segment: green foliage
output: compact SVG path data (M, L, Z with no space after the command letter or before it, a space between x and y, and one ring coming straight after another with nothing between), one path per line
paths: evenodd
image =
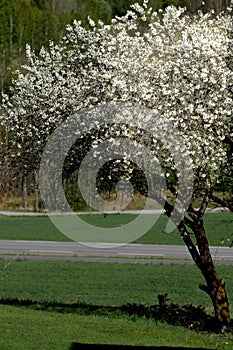
M131 5L137 2L142 5L143 1L144 0L137 0L139 1L131 0L107 0L110 5L112 9L112 11L113 17L117 16L121 16L125 14L127 10L129 10ZM156 11L160 9L164 9L166 7L172 5L177 6L181 5L179 0L149 0L149 3L152 8Z
M135 1L133 0L108 0L108 2L110 5L112 9L112 11L113 17L118 16L120 16L126 13L126 12Z
M31 5L39 8L40 9L45 10L46 8L46 0L31 0Z
M112 10L108 2L104 0L84 0L86 1L81 0L77 0L77 4L76 11L78 13L83 17L84 23L88 24L86 20L88 16L92 18L95 21L101 20L105 23L110 23L112 16Z
M216 1L210 0L204 0L206 1L200 0L180 0L180 3L182 7L186 7L189 12L191 13L195 13L199 10L203 11L204 12L208 12L212 10L217 11L215 12L219 13L223 11L226 11L227 7L229 7L231 4L231 0L214 0Z
M42 46L48 46L50 40L58 42L64 30L65 25L71 20L68 17L65 22L63 16L61 19L57 16L46 10L42 10L44 6L43 2L36 2L12 0L5 0L1 3L0 10L1 25L0 28L0 78L1 90L6 92L9 88L10 82L12 78L12 71L19 68L25 61L25 50L26 44L30 44L33 50L38 53Z

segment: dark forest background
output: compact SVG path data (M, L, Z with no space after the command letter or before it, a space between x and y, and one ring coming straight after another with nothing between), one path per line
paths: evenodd
M0 91L8 93L11 84L13 72L21 67L25 62L25 50L26 44L30 44L31 47L37 54L42 46L48 47L50 39L56 43L61 39L65 31L66 25L72 23L74 19L78 20L82 20L84 26L87 25L87 17L89 16L96 21L100 19L105 23L109 23L114 16L123 16L133 3L137 2L142 3L143 0L45 0L0 0ZM163 9L170 5L181 6L186 6L188 11L194 12L200 9L207 11L214 8L218 12L225 10L230 3L230 0L206 0L204 6L201 0L150 0L149 2L154 10Z

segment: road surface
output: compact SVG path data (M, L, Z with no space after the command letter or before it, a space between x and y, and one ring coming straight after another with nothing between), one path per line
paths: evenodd
M5 258L14 257L32 259L50 259L88 261L115 262L124 263L177 263L181 264L188 263L188 264L193 263L189 253L185 246L171 245L130 244L113 246L107 243L92 243L92 247L91 245L74 242L32 241L0 240L0 257ZM211 247L212 256L216 264L222 264L233 265L233 248L223 247Z

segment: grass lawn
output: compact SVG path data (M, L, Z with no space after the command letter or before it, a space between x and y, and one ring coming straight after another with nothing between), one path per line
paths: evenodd
M0 337L0 346L1 350L35 350L49 350L53 349L58 350L66 350L70 349L73 342L96 344L117 344L126 345L188 347L199 347L205 349L216 349L220 350L229 349L233 349L232 345L233 337L226 335L204 334L193 332L182 327L176 327L140 318L133 318L121 316L117 318L112 318L101 316L83 316L75 314L61 314L53 312L40 311L10 306L0 305L0 320L1 324Z
M0 298L18 298L22 300L32 300L43 303L56 301L68 304L80 302L89 305L98 305L114 307L126 304L133 304L150 305L157 304L157 293L163 294L168 293L168 303L178 303L182 305L189 303L205 306L209 313L212 313L211 303L208 297L198 289L198 284L203 281L197 268L189 265L139 265L73 262L13 260L7 267L8 261L0 260ZM23 349L57 349L69 349L73 342L96 344L114 344L152 346L198 347L206 349L233 350L233 335L228 333L224 335L190 331L185 328L137 316L131 316L121 313L100 314L93 312L83 314L76 311L67 312L50 307L44 310L35 306L28 307L22 306L0 305L0 350ZM226 280L229 302L233 304L233 267L218 266L219 275Z
M103 314L92 312L84 314L78 311L64 312L51 306L45 309L28 306L1 305L6 298L10 305L10 299L32 300L42 304L58 302L70 305L72 303L82 303L112 308L127 304L148 305L157 304L157 294L168 294L168 303L201 305L205 307L208 313L213 314L213 309L210 300L206 294L198 289L198 284L204 280L196 266L186 265L157 265L89 263L84 262L16 260L0 260L0 350L23 349L49 349L59 350L70 349L73 342L96 344L115 344L148 346L199 347L204 349L233 350L233 335L228 333L224 335L192 331L185 328L137 316L130 316L123 313ZM47 217L8 217L0 216L0 239L69 241L53 225ZM217 214L206 214L206 226L209 239L211 245L230 245L228 240L233 232L231 221L232 215L225 213ZM153 229L139 239L137 243L182 244L178 233L165 234L164 230L167 220L165 216L161 216ZM106 227L118 226L133 219L133 215L86 215L82 217L94 225ZM217 269L220 277L225 279L229 302L233 306L233 266L218 266Z
M10 217L0 216L0 239L31 240L67 241L69 241L69 239L57 230L55 226L51 222L48 217ZM233 224L229 221L233 219L233 215L228 213L208 213L205 217L205 223L210 245L217 246L229 246L229 241L233 239ZM169 234L164 233L167 222L167 218L163 215L160 215L159 219L152 228L143 236L138 239L135 243L156 244L183 244L178 232L176 230ZM82 215L83 220L95 226L106 227L116 227L129 222L135 218L135 215L124 214L120 215L115 214L103 215Z
M114 306L130 303L144 304L151 305L157 303L157 294L164 294L168 293L168 298L170 303L201 305L206 306L208 310L212 310L211 302L208 296L204 292L199 290L198 286L203 279L199 271L195 266L189 265L163 265L117 264L62 261L45 261L15 260L3 271L5 265L10 261L0 260L0 298L24 298L41 301L53 301L69 303L81 302L98 305L109 305ZM233 266L217 266L220 278L225 278L229 301L233 305Z

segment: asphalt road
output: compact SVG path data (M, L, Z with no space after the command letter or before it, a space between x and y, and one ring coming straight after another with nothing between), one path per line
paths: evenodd
M104 262L133 263L152 263L156 264L161 263L169 264L167 263L192 264L192 262L189 252L185 246L169 245L164 245L132 244L113 246L107 243L92 243L92 246L75 242L28 241L4 240L0 240L0 257L5 258L17 258L57 260L99 261ZM233 265L233 248L223 247L211 247L212 256L216 263L219 264Z

